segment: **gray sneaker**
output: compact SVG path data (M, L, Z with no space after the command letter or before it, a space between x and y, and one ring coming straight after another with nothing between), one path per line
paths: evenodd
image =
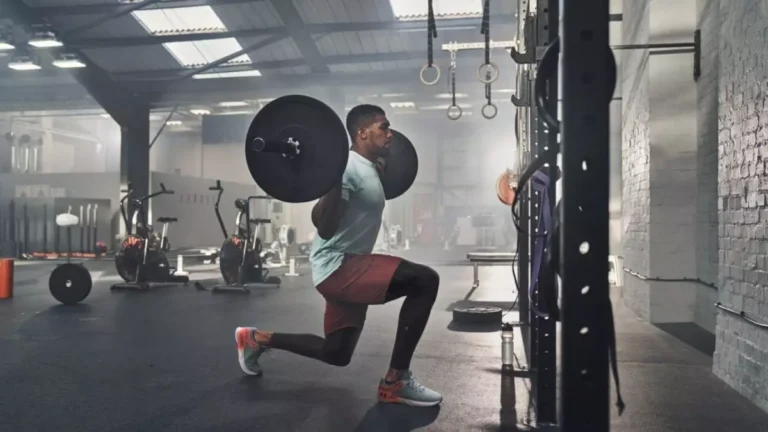
M413 406L426 407L438 405L442 402L442 396L438 393L422 385L415 379L410 371L407 371L401 380L393 383L387 383L383 378L380 382L378 390L378 398L379 402L388 403L399 403Z
M262 354L267 351L266 347L257 343L254 338L254 333L257 328L245 327L238 327L235 333L238 355L238 360L241 368L245 374L256 376L263 374L258 362Z

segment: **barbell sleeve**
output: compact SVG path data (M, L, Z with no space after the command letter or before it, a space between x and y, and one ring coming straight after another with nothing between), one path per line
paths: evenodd
M259 137L253 139L251 149L257 152L272 153L277 153L289 155L298 155L298 150L295 144L285 141L264 139Z

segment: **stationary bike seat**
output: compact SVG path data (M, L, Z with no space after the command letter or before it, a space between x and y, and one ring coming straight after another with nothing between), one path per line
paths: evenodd
M79 224L79 217L69 213L64 213L57 215L55 221L57 226L63 227L67 227L74 226Z
M156 220L160 223L171 223L176 222L179 220L177 218L171 217L160 217Z
M271 223L271 219L257 218L253 218L255 219L250 219L250 223L255 224L267 224Z

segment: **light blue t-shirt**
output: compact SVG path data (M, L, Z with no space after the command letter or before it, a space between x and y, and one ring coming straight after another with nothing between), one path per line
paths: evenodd
M373 250L381 226L383 210L386 202L384 191L375 164L354 151L350 151L349 157L342 181L342 199L348 202L347 209L340 222L338 230L332 238L325 240L318 235L315 237L310 258L312 268L313 282L316 287L342 265L344 254L370 254Z

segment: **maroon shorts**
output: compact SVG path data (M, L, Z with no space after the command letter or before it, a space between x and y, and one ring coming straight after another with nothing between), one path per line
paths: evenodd
M368 305L381 304L385 303L387 291L395 271L402 260L393 256L373 254L361 255L346 254L341 266L315 288L326 298L326 307L324 321L324 331L326 335L348 327L355 327L362 328L365 321Z

